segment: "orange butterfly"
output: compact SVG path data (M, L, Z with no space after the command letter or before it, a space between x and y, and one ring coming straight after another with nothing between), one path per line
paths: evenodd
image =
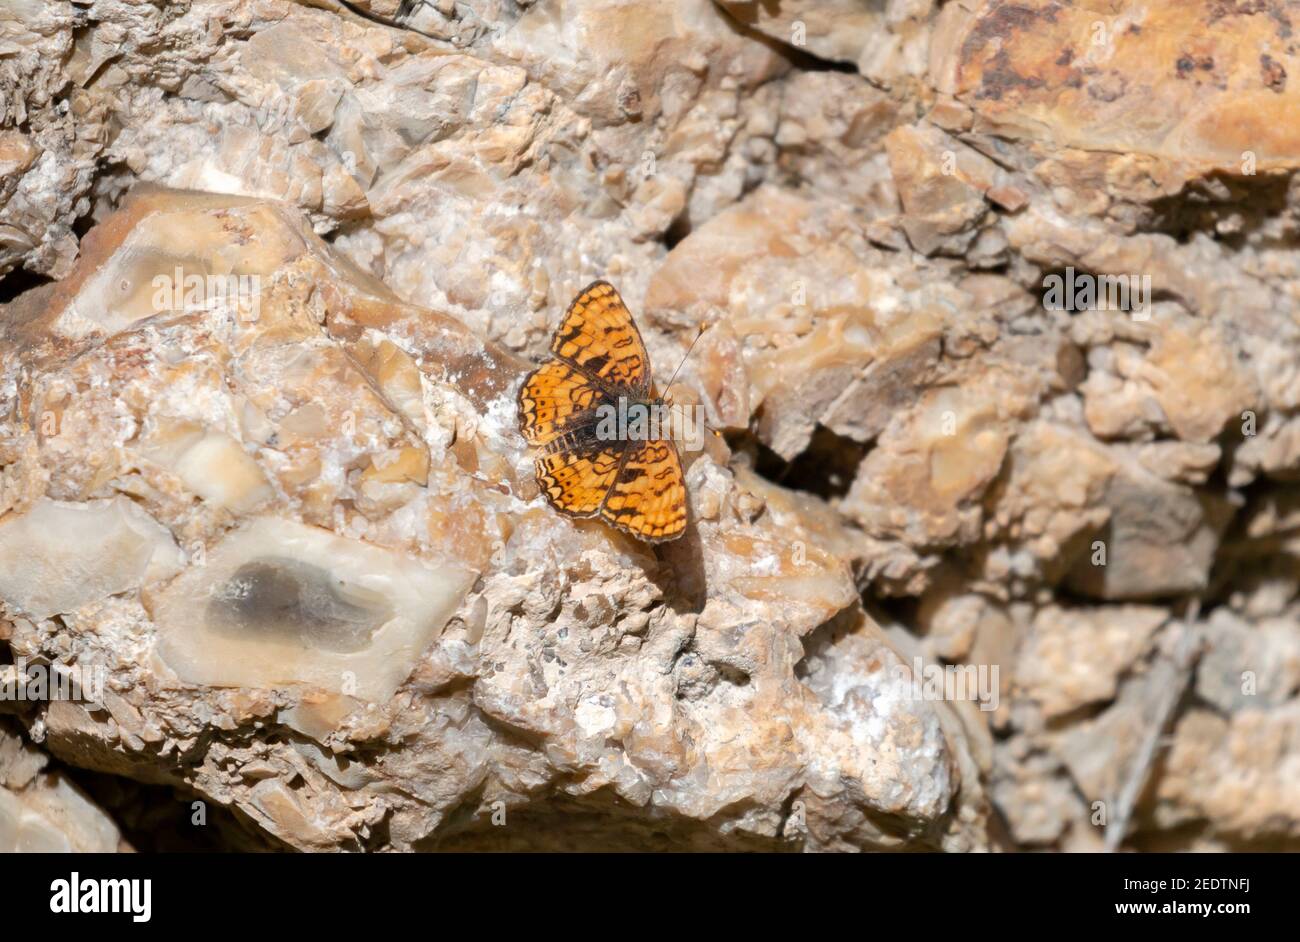
M573 517L601 517L643 541L658 542L679 538L687 526L686 491L680 457L672 438L625 434L643 416L662 414L666 406L654 389L649 358L633 318L612 284L599 280L583 290L572 303L551 342L552 358L533 371L521 386L518 399L521 431L528 443L542 450L535 463L537 482L554 508ZM604 418L632 416L632 422L611 436Z

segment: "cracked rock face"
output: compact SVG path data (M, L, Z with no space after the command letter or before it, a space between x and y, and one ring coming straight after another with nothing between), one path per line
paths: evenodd
M6 375L29 377L7 435L17 457L4 468L10 495L0 548L42 560L0 586L12 625L11 650L30 661L61 658L107 670L111 706L60 701L42 718L46 747L102 771L142 770L242 812L284 843L306 849L418 849L472 834L502 808L526 810L566 798L646 822L668 819L684 847L984 847L984 806L963 736L939 704L913 701L898 680L904 664L862 609L848 564L816 546L822 521L774 484L728 465L725 445L691 457L694 532L660 557L594 522L562 520L539 497L512 411L520 366L447 316L406 305L318 241L296 209L271 202L161 191L136 198L90 237L65 293L32 299L41 309L11 334ZM137 316L134 290L105 299L88 285L149 283L199 259L219 256L259 279L256 315L236 296L187 298L150 317ZM181 255L165 235L191 232Z
M477 849L915 850L1299 848L1300 336L1294 4L1171 0L1124 2L602 0L586 3L209 0L151 4L23 2L0 9L0 683L46 669L98 671L102 697L0 701L0 845L74 848L115 847L120 830L62 775L76 767L228 810L234 844L319 851ZM517 422L516 392L576 291L598 277L615 282L633 311L662 382L706 324L673 392L725 433L683 456L692 520L682 540L651 548L595 522L562 518L540 496Z
M5 722L0 728L0 853L109 853L130 848L122 839L117 826L89 797L60 771L48 768L49 757L34 747Z

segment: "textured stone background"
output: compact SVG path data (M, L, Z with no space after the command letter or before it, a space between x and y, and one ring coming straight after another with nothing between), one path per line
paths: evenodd
M13 0L0 6L0 681L24 666L103 671L102 703L0 701L0 847L395 849L1300 849L1300 297L1295 170L1300 166L1300 2L959 0L468 2ZM703 323L712 323L679 380L727 435L687 458L693 524L687 538L656 550L554 513L538 495L515 423L514 393L572 295L598 276L615 282L635 313L662 380ZM351 647L313 625L271 640L223 627L200 599L240 564L390 572L415 590L364 604L427 624L420 605L438 607L437 631ZM1147 275L1155 298L1148 312L1045 307L1047 277ZM998 707L914 698L895 676L913 662L998 669ZM256 317L238 299L154 301L152 279L178 272L257 278Z

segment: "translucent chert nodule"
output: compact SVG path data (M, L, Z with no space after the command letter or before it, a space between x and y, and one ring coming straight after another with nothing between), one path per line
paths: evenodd
M181 554L169 532L129 499L121 497L75 504L41 498L27 513L10 515L0 522L0 596L10 608L37 619L74 611L89 603L170 577L180 569Z
M377 592L349 582L325 568L289 557L273 557L246 562L222 585L214 586L207 607L207 619L214 630L235 637L258 634L323 650L350 653L363 650L373 639L375 630L393 616L392 606Z
M158 654L182 681L207 685L262 687L303 684L372 701L385 701L408 675L422 649L439 634L469 588L473 576L455 565L430 568L412 556L283 519L261 516L223 539L209 554L205 565L192 567L161 591L146 598L158 629Z
M247 513L274 496L274 492L257 463L234 438L222 432L205 429L199 423L160 419L140 450L146 457L175 474L187 488L209 503L226 508L235 513Z

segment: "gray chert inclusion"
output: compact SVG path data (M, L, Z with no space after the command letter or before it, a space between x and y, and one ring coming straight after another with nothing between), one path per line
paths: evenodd
M275 640L294 641L307 648L345 653L357 652L369 646L374 632L393 617L393 609L382 595L342 581L325 568L286 557L269 557L244 563L227 581L213 590L208 607L208 623L216 630L224 634L257 635Z

